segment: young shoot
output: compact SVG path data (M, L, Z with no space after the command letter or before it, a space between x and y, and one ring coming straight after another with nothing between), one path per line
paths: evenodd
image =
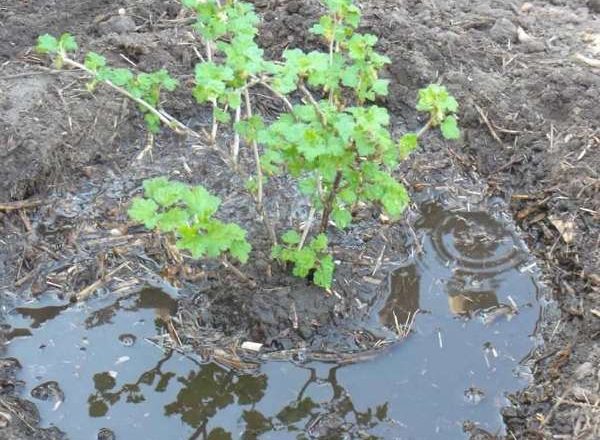
M246 282L250 280L228 262L228 256L242 263L247 263L251 247L246 238L246 231L234 223L225 223L213 217L220 206L220 199L212 195L201 185L193 186L160 177L144 181L144 196L134 198L128 211L129 216L135 221L144 225L147 229L173 235L176 240L176 246L180 249L189 251L192 257L196 259L204 258L219 259L223 265L230 269Z
M89 91L93 91L98 83L104 83L136 102L144 118L148 130L152 133L157 133L160 129L161 122L175 130L191 131L184 125L160 110L160 94L162 90L174 91L178 85L178 81L172 78L165 69L149 73L140 73L136 74L126 68L113 68L107 65L105 57L94 52L88 52L85 56L83 64L69 58L69 53L77 51L78 47L75 37L65 32L58 38L48 34L38 37L36 49L38 53L46 54L53 58L53 64L58 70L66 66L82 70L87 73L91 79L87 86Z

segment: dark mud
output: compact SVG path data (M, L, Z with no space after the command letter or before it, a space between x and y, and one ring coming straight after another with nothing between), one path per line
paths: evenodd
M121 2L131 20L126 23L118 20L117 7L110 2L19 2L0 6L2 40L0 76L0 202L32 198L43 203L27 210L0 210L0 287L4 300L44 293L61 295L64 301L125 261L131 264L103 289L125 293L150 274L159 274L171 282L183 284L185 306L203 331L204 344L236 340L239 335L264 343L272 350L308 346L345 350L367 350L388 337L360 324L370 314L367 305L376 297L393 265L378 265L378 261L405 261L415 244L409 227L417 217L413 211L402 224L378 226L376 210L357 213L358 224L350 233L333 237L339 265L335 294L329 297L267 266L267 252L258 244L250 274L265 285L263 291L251 294L215 266L188 262L182 267L168 252L169 244L125 226L124 206L143 178L165 173L204 184L226 198L223 215L248 224L254 215L245 194L226 191L234 179L215 155L190 147L168 133L158 138L153 160L133 160L146 143L142 123L133 106L103 90L90 97L76 76L55 74L39 67L44 63L29 50L37 34L72 30L84 46L106 53L113 62L126 64L121 53L145 69L166 66L185 81L195 60L182 25L185 21L175 2ZM576 56L597 57L598 15L584 0L522 3L453 1L443 2L397 2L381 1L364 2L365 29L381 37L380 48L394 60L387 73L392 80L391 95L384 103L393 111L397 128L416 128L422 123L412 109L417 88L441 78L460 99L464 141L454 146L431 138L405 168L404 177L414 192L436 190L454 207L485 206L489 198L507 206L521 228L523 238L538 259L557 312L544 315L538 333L544 343L532 356L534 382L511 399L514 405L504 411L510 433L517 438L598 438L597 398L599 316L598 193L598 70ZM311 47L318 43L304 31L320 9L315 2L255 1L266 20L262 40L274 55L287 46ZM165 105L170 113L192 124L202 124L205 118L184 89ZM303 218L301 202L291 193L288 199L271 201L282 228ZM265 239L258 230L250 230L257 243ZM30 429L19 420L8 429Z

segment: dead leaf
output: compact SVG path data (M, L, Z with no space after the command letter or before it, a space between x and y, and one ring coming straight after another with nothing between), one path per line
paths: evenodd
M518 27L517 31L518 41L521 43L525 43L535 41L535 38L526 33L524 29L520 27Z
M550 220L553 226L557 229L561 236L564 242L568 244L574 240L575 234L575 225L573 221L565 221L560 219L556 217L550 217Z

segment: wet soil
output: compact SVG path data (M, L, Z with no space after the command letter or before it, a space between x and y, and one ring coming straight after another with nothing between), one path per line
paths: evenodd
M0 73L0 202L35 201L30 209L0 209L0 286L4 301L43 293L61 295L65 300L123 262L130 262L118 280L111 280L108 290L126 293L142 279L159 274L186 289L182 299L207 340L218 345L241 337L265 343L270 350L293 349L303 346L350 351L367 349L389 336L363 324L373 310L367 306L385 282L391 267L377 267L377 261L402 261L416 245L409 227L419 215L413 208L403 223L378 226L376 210L357 213L357 226L347 234L333 236L339 266L335 294L329 297L269 266L259 243L250 272L264 287L254 294L242 285L232 289L235 280L215 266L188 262L181 268L165 242L125 226L124 206L143 178L163 174L202 183L226 198L223 215L249 225L254 215L247 196L226 190L234 179L217 156L166 133L158 137L153 160L134 161L146 141L141 121L132 105L104 90L90 97L76 75L49 72L31 50L36 34L71 30L85 47L106 53L113 62L126 64L121 54L134 61L142 70L166 66L186 81L194 61L176 2L121 1L132 21L118 23L116 7L110 2L19 2L0 6L1 62ZM417 88L441 78L462 103L461 118L465 136L459 144L446 144L432 137L402 172L415 195L435 193L445 204L466 209L490 200L510 213L540 265L548 296L557 306L543 316L537 333L543 343L532 355L533 383L512 397L513 406L504 410L508 430L515 438L598 438L599 423L597 415L600 320L599 316L599 211L598 70L588 60L598 57L600 26L596 4L585 0L514 3L492 1L398 2L376 0L364 3L365 29L380 36L380 47L393 61L387 73L392 80L391 95L384 103L394 114L396 127L413 129L423 123L412 109ZM318 43L305 31L320 9L315 2L255 1L265 20L262 41L274 55L287 46L311 47ZM169 112L193 125L205 123L206 114L193 105L185 87L165 105ZM27 422L15 417L8 430L25 429L29 438L51 438L58 433L33 429L38 416L30 403L6 396L2 405L21 405ZM269 198L282 228L303 218L303 205L293 192L283 199ZM250 229L256 243L267 240L258 229ZM289 189L289 181L276 184Z

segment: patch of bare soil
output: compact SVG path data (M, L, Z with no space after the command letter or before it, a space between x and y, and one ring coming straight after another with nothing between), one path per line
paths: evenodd
M384 337L359 324L369 309L361 306L380 294L389 258L406 254L411 243L407 223L379 226L375 209L357 213L357 226L347 234L333 236L335 257L340 261L334 295L329 296L269 264L266 238L260 228L250 226L256 215L246 194L228 190L236 178L215 154L166 133L158 137L152 159L135 160L146 141L142 122L133 105L103 89L90 96L77 74L53 72L30 50L37 34L72 31L84 47L106 53L114 64L136 64L142 71L167 66L185 85L165 106L170 113L194 126L206 123L206 115L190 100L188 80L196 59L184 26L189 20L175 1L124 1L125 20L111 1L45 1L0 5L0 40L9 42L0 48L0 229L0 292L6 304L14 297L50 293L66 296L79 292L125 261L129 263L117 280L109 280L111 291L123 292L155 273L182 286L193 324L217 345L242 337L265 343L271 351L307 346L342 350L367 349ZM441 79L460 100L464 139L457 145L431 138L406 166L402 175L414 191L445 191L452 199L476 203L494 197L508 205L542 267L552 306L542 316L538 335L544 342L532 356L534 383L513 398L514 406L504 410L510 438L599 438L600 315L599 220L600 215L598 106L600 30L597 2L555 0L512 3L492 0L404 1L374 0L362 3L365 30L380 36L380 49L394 61L386 73L391 80L391 95L383 104L393 111L397 129L415 129L423 123L413 109L417 88ZM168 243L127 225L125 208L143 178L160 174L202 183L224 198L222 215L248 225L256 250L248 272L262 287L254 293L214 265L178 260ZM254 1L266 22L260 39L274 55L286 47L315 47L318 43L306 30L321 9L315 1ZM8 393L0 396L2 404L22 406L0 409L12 415L14 422L7 438L60 438L58 433L36 429L35 410ZM288 181L277 181L287 196L268 196L281 228L298 222L306 216ZM270 106L256 95L257 105ZM8 384L15 379L1 371ZM26 207L14 202L27 199Z

